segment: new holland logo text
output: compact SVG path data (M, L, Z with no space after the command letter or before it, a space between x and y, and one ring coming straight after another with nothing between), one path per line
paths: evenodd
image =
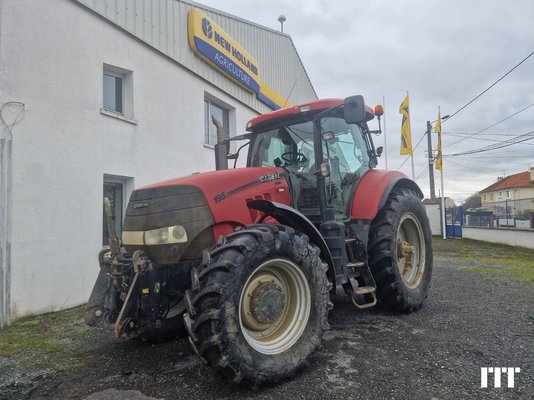
M233 46L229 40L225 39L223 35L216 31L213 31L211 23L204 17L202 20L202 30L205 36L210 39L214 36L214 40L220 45L220 47L231 53L234 58L238 60L241 64L253 73L253 74L258 75L258 67L249 60L237 49Z

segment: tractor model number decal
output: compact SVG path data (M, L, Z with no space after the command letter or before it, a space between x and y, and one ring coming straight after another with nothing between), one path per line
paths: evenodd
M284 177L284 173L273 172L273 173L266 174L261 176L257 179L240 186L227 192L222 192L215 195L213 199L216 204L234 195L239 192L254 186L264 183L283 178Z
M227 193L223 192L221 193L220 193L214 196L214 199L215 203L218 203L226 198L226 194Z

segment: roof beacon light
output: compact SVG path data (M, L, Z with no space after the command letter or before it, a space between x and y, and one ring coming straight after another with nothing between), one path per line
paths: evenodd
M311 110L311 109L310 105L302 105L304 106L300 106L299 109L300 112L307 112Z
M383 106L381 105L376 105L374 109L374 112L375 116L380 117L384 114Z

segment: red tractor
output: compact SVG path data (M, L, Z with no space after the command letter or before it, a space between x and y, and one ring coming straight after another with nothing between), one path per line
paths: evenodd
M174 179L135 190L131 196L123 225L122 248L115 239L100 255L101 270L86 310L87 324L113 326L117 337L153 340L187 333L192 346L200 358L231 381L258 384L276 381L294 374L320 345L337 288L342 287L357 308L379 305L400 312L410 312L422 307L430 285L432 262L431 235L428 220L421 202L422 192L415 183L399 172L374 169L382 149L375 149L371 136L367 123L382 112L365 106L362 95L344 99L325 99L287 108L254 118L247 125L247 133L230 140L248 140L247 167L221 170Z

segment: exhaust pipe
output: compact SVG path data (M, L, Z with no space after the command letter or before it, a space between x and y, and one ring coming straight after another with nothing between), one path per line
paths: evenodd
M228 161L227 157L228 151L228 144L225 142L224 131L222 123L219 121L212 115L212 120L217 130L217 143L215 146L215 162L216 170L228 169Z

